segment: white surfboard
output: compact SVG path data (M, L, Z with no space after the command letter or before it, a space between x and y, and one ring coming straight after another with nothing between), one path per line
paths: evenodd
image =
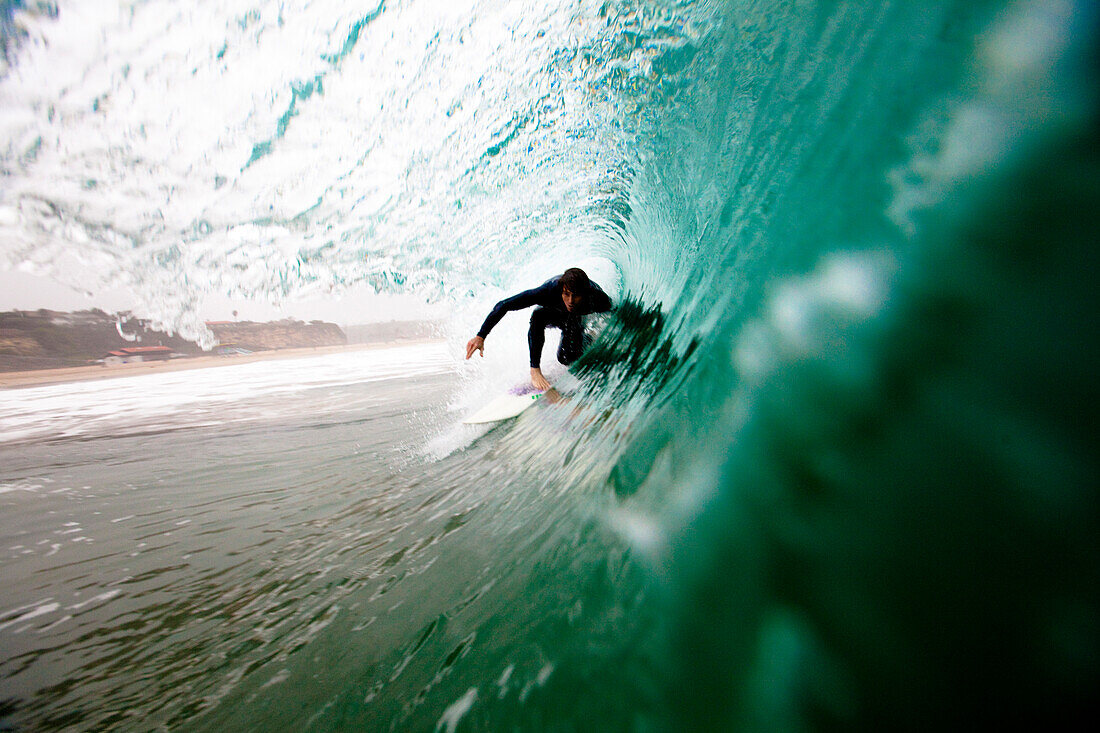
M534 404L543 396L544 392L538 391L529 384L512 390L508 393L494 399L463 420L463 424L477 424L497 422L515 417Z

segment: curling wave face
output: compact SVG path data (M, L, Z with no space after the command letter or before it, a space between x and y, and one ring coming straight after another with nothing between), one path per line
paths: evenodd
M557 502L595 503L600 523L618 533L628 558L599 569L603 540L587 538L575 564L542 546L531 618L586 592L584 632L600 644L577 644L541 683L541 703L487 700L488 671L464 656L451 681L454 725L467 714L507 724L578 720L599 706L576 701L596 668L608 689L625 696L600 713L611 728L645 720L679 729L918 728L999 717L1042 721L1086 713L1097 677L1100 604L1089 580L1097 564L1096 463L1092 455L1096 300L1096 10L1087 2L780 3L385 3L364 13L340 2L145 4L65 13L29 35L0 89L6 99L2 258L65 278L70 259L92 266L101 285L123 283L143 291L151 316L196 335L195 298L208 287L248 296L283 297L363 283L468 305L562 261L601 257L615 268L619 307L575 371L582 380L583 425L559 410L521 423L500 440L488 477L524 464L542 495L521 502L538 526L564 521ZM660 589L644 610L623 602L634 586ZM522 630L498 619L481 628L522 645ZM49 64L59 47L80 60L62 72ZM639 615L615 636L624 608ZM106 29L90 44L82 24Z

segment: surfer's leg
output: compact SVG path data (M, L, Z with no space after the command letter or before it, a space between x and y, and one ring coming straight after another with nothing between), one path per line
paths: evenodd
M551 311L541 306L534 309L531 316L528 334L528 339L530 354L530 367L535 368L540 367L541 355L545 340L545 330L547 326L553 325L551 317Z
M558 361L567 366L577 359L584 351L588 344L588 337L584 330L583 319L577 315L566 319L562 327L562 335L557 357Z

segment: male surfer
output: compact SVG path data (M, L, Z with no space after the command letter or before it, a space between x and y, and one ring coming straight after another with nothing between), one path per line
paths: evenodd
M484 339L507 312L537 306L531 315L528 339L530 354L530 370L532 386L540 390L548 390L550 385L540 370L541 355L547 326L562 330L561 342L557 355L558 362L568 365L581 355L588 344L583 325L583 316L587 314L610 311L612 301L595 282L591 281L585 272L578 268L571 268L539 286L498 302L487 317L477 335L467 343L467 361L478 350L484 357Z

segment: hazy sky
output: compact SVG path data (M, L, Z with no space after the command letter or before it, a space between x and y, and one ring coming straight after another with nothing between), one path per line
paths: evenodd
M380 321L416 319L442 317L444 308L440 305L428 306L421 299L409 296L377 295L364 288L333 299L287 303L280 309L266 302L234 301L224 297L208 296L199 313L207 320L231 320L235 309L240 320L266 321L290 317L305 320L319 319L343 325ZM123 291L103 291L90 298L56 281L16 271L0 270L0 311L47 309L62 311L71 311L97 308L109 312L134 309L137 316L141 315L135 297Z

